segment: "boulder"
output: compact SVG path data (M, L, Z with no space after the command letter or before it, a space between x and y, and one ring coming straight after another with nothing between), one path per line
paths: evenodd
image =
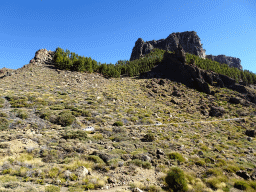
M236 174L246 180L250 179L250 175L245 171L240 170L236 172Z
M89 171L87 170L88 169L83 166L81 166L79 167L75 170L75 174L80 178L84 178L87 174L88 176Z
M222 80L219 76L219 74L215 73L214 72L212 78L213 76L213 81L216 82L215 86L218 86L222 88L224 87L224 84Z
M209 113L209 116L222 117L225 112L225 109L222 107L218 107L212 106Z
M133 192L144 192L142 190L137 187L133 189Z
M246 130L245 134L250 137L255 137L256 133L256 131L254 130Z
M202 47L202 45L199 37L195 31L185 31L187 32L178 33L180 32L170 34L166 39L164 39L149 41L144 42L142 38L138 38L132 51L131 58L130 56L130 61L138 59L149 53L155 48L157 48L169 51L175 51L180 43L182 47L186 54L187 53L197 55L202 58L206 58L205 51Z
M65 178L68 179L69 179L70 175L71 177L72 172L71 172L68 170L67 169L64 173Z
M151 159L148 155L142 154L140 156L139 154L139 159L143 161L151 161Z
M157 149L156 154L165 155L165 152L161 149Z
M242 104L243 103L242 99L234 97L231 97L229 100L230 103L235 104Z
M176 50L174 55L175 55L177 59L183 63L187 62L186 61L186 56L184 51L181 45L182 44L179 44L177 49Z
M195 84L195 86L197 89L199 91L209 94L211 93L209 86L203 79L195 78L195 82L194 80Z
M248 91L245 87L245 86L235 83L234 85L229 86L230 89L231 87L231 89L243 94L245 94L250 93Z
M211 73L204 71L202 71L202 75L205 81L211 85L213 85L213 77Z
M256 180L256 169L252 172L251 177L251 179L254 180Z
M229 87L230 86L235 85L236 81L232 78L229 77L225 75L220 74L218 75L220 79L221 79L224 84L225 87Z
M253 103L256 104L256 98L254 93L250 92L247 94L247 96L248 100Z

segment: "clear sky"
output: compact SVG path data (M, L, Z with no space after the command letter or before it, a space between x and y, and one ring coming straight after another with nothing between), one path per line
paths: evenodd
M166 37L173 32L196 31L207 54L218 55L222 54L229 56L240 58L243 68L256 73L256 0L250 0L162 0L110 0L106 1L102 0L95 0L91 1L83 0L12 0L8 1L1 1L0 12L0 68L4 67L14 69L19 68L26 64L34 57L36 51L43 48L54 51L58 47L69 50L79 55L92 58L101 63L111 63L115 64L118 60L129 60L136 40L141 37L144 41L158 40Z

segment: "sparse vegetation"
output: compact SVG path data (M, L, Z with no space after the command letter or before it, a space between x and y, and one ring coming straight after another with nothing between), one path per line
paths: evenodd
M71 54L66 55L67 59L60 60L56 66L67 70L58 70L42 66L35 66L20 69L15 76L1 79L0 104L0 189L27 191L39 190L44 191L61 191L63 186L70 191L80 191L106 188L121 184L139 188L144 191L209 191L213 190L226 191L234 187L249 191L256 191L255 181L238 179L236 173L240 170L251 176L255 167L254 163L256 155L254 149L255 137L250 137L245 134L246 130L253 130L255 126L255 106L244 94L225 88L209 86L214 95L201 93L180 83L161 78L140 79L135 77L148 70L162 60L163 50L156 50L140 59L131 62L125 61L118 61L116 65L101 64L91 59ZM214 117L200 111L209 112L212 106L222 106L227 112L221 117ZM230 97L242 98L247 104L237 104L229 102ZM213 64L197 58L196 65L207 68L206 63ZM216 69L232 76L238 72L230 72L225 67ZM24 74L30 83L24 82ZM240 118L235 120L223 121L234 118ZM65 55L61 50L59 55ZM109 78L119 76L123 78Z

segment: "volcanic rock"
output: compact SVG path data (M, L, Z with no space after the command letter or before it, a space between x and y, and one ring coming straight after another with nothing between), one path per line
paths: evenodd
M209 113L209 116L222 117L225 112L224 108L222 107L218 107L212 106Z
M196 55L202 58L206 58L205 51L202 47L202 45L199 37L195 31L185 31L187 32L178 33L180 32L170 34L166 39L164 39L149 41L144 42L142 38L139 38L136 42L131 54L130 61L138 59L142 57L146 54L150 53L152 49L157 48L173 52L177 49L180 43L182 47L185 52L188 53Z
M229 67L233 67L237 68L241 70L243 69L241 64L241 60L239 58L233 57L222 55L215 56L211 55L206 55L206 58L211 60L214 61L221 63L227 64Z
M250 137L255 137L256 133L256 131L254 130L246 130L245 134Z
M35 53L35 57L31 60L30 59L30 64L40 65L45 64L52 64L55 52L50 50L48 51L45 49L41 49L39 50Z

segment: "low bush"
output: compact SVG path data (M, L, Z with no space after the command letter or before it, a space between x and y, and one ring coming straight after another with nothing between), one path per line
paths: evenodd
M184 162L185 160L183 156L179 153L177 152L172 152L174 153L170 153L169 156L170 159L174 159L180 161L180 162Z
M150 169L151 167L151 166L150 162L146 161L144 161L137 159L135 159L131 161L130 160L129 164L133 164L139 167L141 167L145 169Z
M248 186L247 182L243 181L237 181L234 183L234 187L241 190L245 190L249 188L249 184Z
M155 135L152 133L148 133L144 136L144 140L148 142L153 142L155 139Z
M9 116L5 113L0 113L0 117L7 117Z
M181 169L177 167L173 167L167 174L166 178L165 176L165 181L170 189L174 191L174 192L183 191L187 191L188 189L187 181L186 181L184 173Z
M56 110L60 110L65 109L65 106L61 105L54 105L49 107L51 108L49 109Z
M52 185L47 186L45 188L45 192L60 192L60 187Z
M86 158L89 158L87 159L96 163L102 164L106 164L105 163L99 156L95 155L90 155Z
M87 133L86 132L81 130L76 130L78 131L67 131L63 134L63 138L66 139L73 139L86 140L87 137Z
M28 115L26 111L22 110L18 110L17 113L17 115L16 116L22 119L27 119L28 117Z
M4 117L0 117L0 130L6 130L9 126L9 121L5 118Z
M113 126L123 126L123 123L120 121L118 121L114 123Z
M60 113L58 119L58 124L59 124L63 126L68 126L72 124L75 120L75 118L70 112L64 111Z

